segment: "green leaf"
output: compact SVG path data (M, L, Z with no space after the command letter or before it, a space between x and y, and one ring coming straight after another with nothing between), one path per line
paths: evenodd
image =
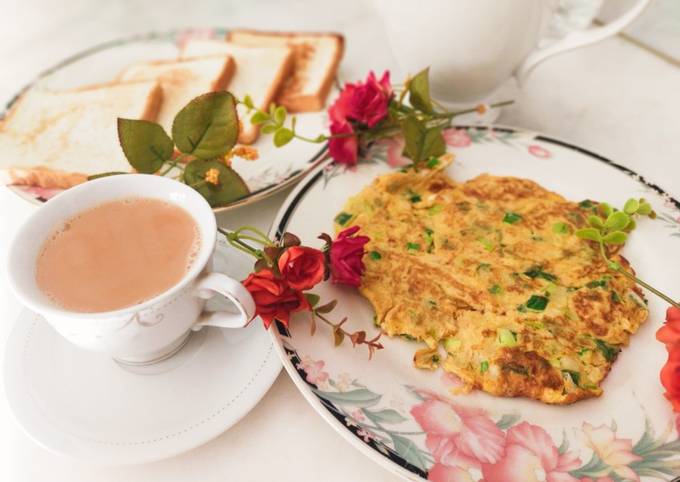
M623 211L628 214L632 214L636 213L640 206L640 205L639 201L633 198L629 198L626 202L624 206Z
M625 244L628 236L625 232L621 231L615 231L610 233L609 233L602 238L602 241L607 244Z
M599 211L606 217L610 216L614 211L612 207L608 203L604 202L603 202L598 205Z
M243 101L243 103L249 110L254 108L254 104L251 96L247 94L244 98Z
M601 217L594 215L589 215L587 219L588 224L593 227L597 229L602 229L604 226L604 221Z
M117 124L119 141L125 156L132 167L139 173L153 174L159 170L164 163L172 157L173 151L173 142L160 125L150 121L118 118Z
M409 99L412 106L417 109L425 113L433 113L433 108L429 90L429 68L426 68L414 76L409 83Z
M320 296L316 294L312 293L305 293L304 295L307 300L312 307L316 306L320 300Z
M90 175L87 178L87 180L92 180L100 178L112 176L116 175L129 174L129 172L122 172L115 171L111 172L108 172Z
M333 300L315 309L319 313L325 314L329 313L335 308L337 304L337 300Z
M498 422L496 422L497 427L502 430L507 430L518 422L522 418L517 412L513 414L504 414Z
M443 137L441 128L428 128L413 116L407 116L402 123L402 129L405 142L404 154L415 162L423 161L433 157L437 157L443 155L446 151L446 146Z
M616 211L609 215L604 223L604 227L612 231L618 231L624 229L630 220L629 215L621 211Z
M252 115L250 120L251 124L256 125L266 122L270 120L270 116L266 113L261 111L257 111Z
M349 405L363 408L372 406L379 402L382 396L364 388L342 392L329 392L312 388L313 391L316 395L333 403L343 405Z
M294 136L293 131L287 128L283 127L277 130L274 136L274 143L276 147L281 147L287 144L292 140Z
M204 94L192 100L176 115L172 127L172 137L178 149L183 153L195 156L200 159L210 159L224 155L236 144L239 131L238 117L234 98L229 92L221 91Z
M641 198L640 200L640 204L637 210L637 213L644 216L650 215L652 212L652 207L650 203L645 200Z
M200 159L196 159L186 165L183 176L184 182L198 191L208 202L212 206L223 206L248 195L250 191L244 181L234 170L222 163L217 161L205 161ZM214 168L219 171L219 182L217 186L206 182L205 177L207 171Z
M522 216L520 214L512 212L506 212L503 218L503 222L509 224L514 224L522 220Z
M282 126L285 121L287 115L287 111L285 107L281 106L277 106L274 112L274 121L277 125Z
M426 471L428 463L424 456L414 442L407 438L397 435L393 433L389 433L393 443L395 452L410 464L416 467L422 471Z
M363 412L366 416L366 417L375 422L392 424L404 422L408 419L404 417L399 413L395 410L391 409L386 409L378 411L371 411L367 409L363 410Z
M596 229L592 228L586 228L580 229L575 231L575 235L580 238L600 242L601 238L600 232Z
M273 124L266 124L268 125L264 125L261 129L262 133L266 134L270 134L274 133L278 131L279 127Z

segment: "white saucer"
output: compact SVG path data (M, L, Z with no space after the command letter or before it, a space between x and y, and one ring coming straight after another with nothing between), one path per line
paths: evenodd
M265 394L279 373L281 366L270 338L257 318L247 328L239 330L204 329L194 334L178 354L163 362L147 367L122 367L107 356L82 350L63 339L38 315L26 310L19 317L9 338L4 363L5 388L9 404L17 420L29 436L48 450L100 465L116 465L146 463L179 454L207 442L227 429L248 413ZM224 253L221 248L216 257L216 267L224 266ZM233 249L229 259L233 260Z

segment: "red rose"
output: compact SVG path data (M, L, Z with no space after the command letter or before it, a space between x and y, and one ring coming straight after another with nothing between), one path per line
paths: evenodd
M350 165L356 165L358 158L358 140L350 123L346 122L332 122L330 129L331 135L348 134L342 137L331 138L329 141L329 151L332 158L338 163Z
M290 314L296 312L310 309L309 303L301 292L289 287L285 280L276 277L270 269L264 269L249 275L247 279L242 282L253 298L256 306L256 314L262 318L265 328L269 327L274 320L278 320L286 326L288 326Z
M354 236L359 230L360 226L353 226L340 232L330 248L330 259L332 282L340 284L345 284L358 287L361 282L361 277L365 268L362 258L364 254L364 246L370 239L366 236Z
M389 103L392 96L392 89L389 78L389 71L385 71L381 79L377 80L374 73L370 72L365 82L353 84L346 84L338 98L329 109L329 116L332 122L346 122L348 118L372 128L387 116Z
M657 339L668 346L674 345L680 343L680 309L673 307L668 307L666 314L666 323L657 331L656 336Z
M670 401L675 412L680 412L680 344L677 344L672 347L668 347L669 356L667 361L660 373L660 379L662 384L666 390L665 396Z
M309 290L323 279L325 272L325 263L324 254L319 250L307 247L293 246L287 249L280 257L278 261L278 267L282 276L290 287L296 290Z

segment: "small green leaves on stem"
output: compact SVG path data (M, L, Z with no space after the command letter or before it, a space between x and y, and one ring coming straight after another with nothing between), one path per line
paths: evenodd
M409 98L409 102L414 108L422 111L427 114L430 114L434 112L429 90L429 68L426 68L414 76L410 81L408 86Z
M256 125L261 125L261 131L265 134L274 134L273 139L275 147L281 147L287 144L294 138L298 138L310 142L321 142L326 140L326 136L321 135L316 139L310 139L297 135L295 131L297 120L295 116L291 117L291 123L289 128L285 126L288 115L286 108L282 106L277 106L272 103L268 112L256 109L250 119L251 124Z
M606 203L600 203L596 205L590 201L584 201L579 204L579 208L591 210L606 217L595 214L587 216L588 227L576 230L574 234L581 239L596 242L599 247L600 254L610 269L622 274L648 290L673 306L680 308L680 305L671 298L629 272L618 263L610 259L605 248L608 245L623 245L627 241L629 234L636 226L633 216L647 216L653 219L657 216L649 203L644 198L636 199L630 198L624 205L623 210L618 210Z
M117 125L119 141L122 149L130 165L139 173L152 174L158 171L164 163L173 156L173 142L160 125L150 121L118 118Z
M229 92L222 91L208 93L195 98L176 115L172 127L172 137L179 151L203 160L213 159L224 155L230 151L237 142L239 130L235 99Z

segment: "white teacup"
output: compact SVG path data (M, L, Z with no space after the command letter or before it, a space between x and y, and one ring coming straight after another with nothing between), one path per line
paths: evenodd
M429 65L432 96L438 101L455 107L487 100L506 81L515 73L521 83L536 65L554 55L599 41L620 31L639 15L652 0L636 0L628 11L615 20L602 26L585 29L593 19L602 0L425 0L409 1L375 0L378 13L384 24L395 58L403 71L413 74ZM551 23L564 36L559 40L538 48Z
M211 271L213 254L216 242L216 221L211 208L202 196L186 185L160 176L137 174L103 177L65 191L38 209L19 230L10 246L7 272L10 286L23 304L33 311L43 316L51 326L69 341L85 349L107 353L120 362L135 364L151 363L169 356L180 348L192 331L207 325L229 328L239 328L244 326L254 317L255 305L248 291L237 281L224 274ZM37 286L35 275L37 257L44 242L57 226L82 211L108 201L131 197L155 198L181 206L193 217L200 231L201 245L194 262L183 278L172 287L158 296L136 305L113 311L92 313L72 312L55 305ZM227 297L239 312L203 312L207 299L217 294Z

